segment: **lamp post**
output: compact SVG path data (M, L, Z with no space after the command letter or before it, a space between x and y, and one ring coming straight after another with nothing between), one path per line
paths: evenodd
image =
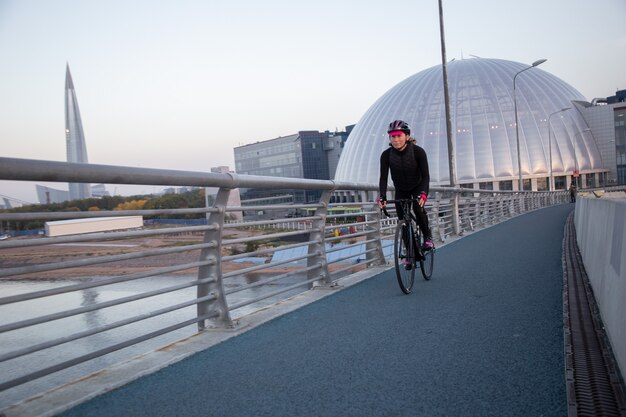
M581 185L578 179L579 177L580 179L580 172L578 164L577 154L576 149L577 151L577 144L576 137L581 134L581 140L583 134L592 130L588 128L587 128L585 129L584 129L579 132L575 133L574 138L574 144L573 142L575 161L575 167L574 171L576 175L574 177L576 180L576 185L579 190Z
M549 172L549 190L554 192L554 183L553 170L552 157L551 134L551 117L554 115L571 109L570 107L566 107L562 109L552 113L549 115L548 119L549 127L548 125L549 133L549 165L550 163Z
M452 187L457 187L456 158L455 147L452 135L450 103L448 84L447 61L446 56L445 39L442 0L438 0L439 12L440 32L442 63L442 71L444 94L444 100L446 120L446 127L448 154L450 185ZM459 194L454 192L452 218L453 227L454 231L457 236L461 235L461 230L459 220Z
M517 112L516 91L516 79L518 75L525 71L535 67L547 61L547 59L541 59L532 63L531 66L525 68L515 74L513 78L514 107L515 119L516 135L517 149L518 163L519 185L519 191L523 191L523 186L521 166L521 161L520 146L519 137L518 116Z

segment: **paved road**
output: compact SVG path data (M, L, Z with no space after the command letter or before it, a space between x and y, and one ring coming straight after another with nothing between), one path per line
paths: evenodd
M391 270L270 322L164 369L67 411L61 416L231 416L567 416L562 323L562 240L565 221L573 206L562 205L527 214L463 238L438 249L434 277L430 282L419 280L412 295L401 294Z

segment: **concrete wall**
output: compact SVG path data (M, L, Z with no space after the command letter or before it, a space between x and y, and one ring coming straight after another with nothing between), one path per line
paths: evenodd
M622 374L626 376L626 214L626 194L621 193L607 193L601 198L596 198L592 194L585 197L579 197L576 202L575 223L578 244L586 270L592 286L604 324Z

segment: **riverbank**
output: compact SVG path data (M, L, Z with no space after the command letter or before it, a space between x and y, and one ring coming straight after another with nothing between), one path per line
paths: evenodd
M4 269L84 259L94 257L101 257L148 251L171 247L182 247L202 243L203 234L183 234L97 242L86 242L3 249L0 253L0 268ZM124 275L177 265L196 262L200 259L201 250L196 249L174 253L168 253L134 259L35 273L18 275L4 279L34 280L39 279L79 279L84 277ZM259 265L258 259L256 262L243 260L239 262L229 261L222 263L222 272L226 273ZM257 273L261 274L289 272L300 268L291 266L268 268ZM233 239L254 236L255 232L234 230L228 232L227 239ZM167 275L193 276L197 275L197 267L178 271ZM222 249L222 256L232 255L233 246ZM346 265L329 265L331 272ZM245 250L245 244L234 248L240 251ZM269 254L265 262L270 260ZM250 271L251 275L258 274Z
M8 248L0 251L0 265L1 269L85 259L95 257L104 257L131 253L151 251L158 249L173 247L181 247L202 243L203 234L181 234L174 235L93 242L87 242L34 246L26 248ZM147 271L153 269L188 263L196 262L200 259L201 251L196 249L174 253L162 253L158 255L88 266L82 266L60 270L18 275L15 279L46 279L79 278L85 276L113 276ZM223 272L227 272L252 266L253 262L225 262L222 266ZM229 231L229 238L249 237L255 234L251 232ZM198 272L196 267L188 270L178 271L173 275L194 275ZM230 255L230 249L224 249L222 255ZM31 236L21 239L33 239Z

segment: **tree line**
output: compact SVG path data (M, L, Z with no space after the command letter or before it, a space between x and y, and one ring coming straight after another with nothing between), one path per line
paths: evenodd
M17 208L0 210L1 213L61 212L100 211L135 210L175 209L186 208L198 208L205 207L205 191L202 187L191 191L177 194L171 193L160 195L139 195L123 197L119 196L104 196L100 198L91 198L67 201L58 203L25 205ZM17 231L43 229L45 223L41 221L19 221L2 224L2 229L8 229ZM148 219L163 218L193 219L206 217L202 212L195 214L144 216ZM213 205L214 201L213 195L208 195L208 202L209 206Z

